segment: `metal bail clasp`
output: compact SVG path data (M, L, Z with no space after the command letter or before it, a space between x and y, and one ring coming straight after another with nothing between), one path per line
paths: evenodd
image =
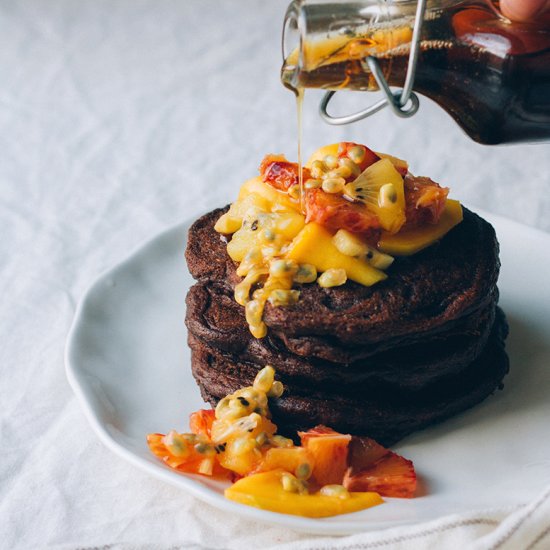
M343 125L363 119L379 111L389 105L397 116L404 118L410 117L416 113L419 107L419 100L416 94L412 91L414 83L417 62L420 49L420 39L426 4L426 0L418 0L406 76L403 88L392 91L384 76L377 59L370 55L365 60L378 85L379 89L384 93L385 97L363 110L352 114L338 117L330 115L327 111L328 104L336 92L332 91L326 93L320 104L319 111L322 118L328 123L334 125Z

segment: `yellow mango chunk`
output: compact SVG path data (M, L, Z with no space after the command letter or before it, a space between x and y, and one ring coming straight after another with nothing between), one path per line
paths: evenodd
M287 193L278 190L266 183L259 176L246 181L241 187L237 201L243 201L247 195L253 193L265 199L269 205L271 211L293 211L300 212L300 204L299 200L292 199Z
M226 498L242 504L276 512L308 517L325 517L354 512L381 504L383 500L378 493L370 492L362 492L350 493L349 498L340 498L336 496L327 496L319 494L301 494L289 492L284 490L281 483L282 469L256 474L243 478L225 490Z
M329 155L338 157L338 151L339 143L336 143L328 145L319 148L311 155L304 166L310 168L314 161L318 160L322 161L325 156Z
M447 199L445 208L437 225L426 225L406 231L400 232L396 234L382 233L378 246L380 250L391 255L404 256L412 255L436 242L462 221L463 217L462 208L459 201Z
M325 271L329 269L344 269L349 279L366 286L370 286L386 278L385 273L371 266L364 261L342 254L333 243L332 234L319 224L309 222L294 239L287 253L286 257L301 263L313 264L318 271Z

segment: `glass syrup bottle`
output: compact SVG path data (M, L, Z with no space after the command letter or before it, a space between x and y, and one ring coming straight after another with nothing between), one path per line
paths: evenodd
M499 13L497 3L486 0L457 1L453 0L428 0L421 23L419 46L413 90L438 102L473 140L485 144L511 143L550 140L550 14L537 17L535 21L527 23L510 22ZM403 87L409 63L417 4L415 0L361 0L340 2L333 0L294 0L287 10L283 35L284 63L281 74L283 83L296 92L307 88L342 89L366 91L377 90L378 86L367 61L369 56L376 59L388 84L393 87Z

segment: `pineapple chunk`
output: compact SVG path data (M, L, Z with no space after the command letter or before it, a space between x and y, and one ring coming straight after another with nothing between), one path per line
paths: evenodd
M242 198L231 204L228 212L221 216L216 223L214 228L217 232L227 234L235 233L241 228L243 220L249 212L256 211L270 211L271 206L268 200L257 193L251 193L246 195Z
M250 250L270 244L278 240L277 244L283 244L283 241L291 241L301 231L305 224L305 216L292 211L288 212L267 213L265 212L251 212L249 211L240 229L234 233L231 240L227 246L227 252L232 259L237 262L241 262ZM269 239L269 232L273 239Z
M383 229L391 233L397 233L406 220L405 213L405 204L403 179L390 160L384 158L367 167L356 179L345 186L344 194L355 200L363 202L371 212L377 216Z
M406 175L408 171L408 165L407 161L391 155L383 153L377 152L376 153L381 159L387 158L401 175Z
M291 211L300 212L300 205L299 200L294 200L285 192L281 192L263 181L259 176L246 181L241 187L238 197L237 202L244 200L246 196L252 193L261 196L269 205L269 211Z
M384 502L378 493L370 492L362 492L350 493L349 498L340 498L336 496L326 496L318 493L314 494L301 494L287 491L283 489L282 476L286 473L282 470L275 470L252 475L241 479L225 490L225 498L244 504L271 511L308 517L324 517L353 512L375 506Z
M315 223L308 223L294 239L286 255L288 259L293 259L299 263L313 264L320 271L325 271L329 269L345 269L348 278L365 286L371 286L387 277L383 272L358 259L342 254L333 243L332 236L323 226Z
M411 255L429 246L439 240L463 219L463 214L460 202L451 199L447 199L445 208L437 225L426 225L408 230L395 234L383 233L378 244L378 248L382 251L389 254L400 256L406 256Z

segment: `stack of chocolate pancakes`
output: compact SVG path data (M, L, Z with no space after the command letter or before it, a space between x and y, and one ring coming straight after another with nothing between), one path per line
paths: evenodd
M301 292L298 304L284 307L267 305L263 316L269 330L266 337L257 340L250 334L242 307L233 298L234 287L241 280L236 273L236 265L226 253L227 239L214 231L214 223L228 208L216 209L197 220L190 229L186 257L191 274L198 281L188 292L186 320L192 357L192 370L204 399L214 405L227 394L252 383L257 372L267 364L273 365L285 387L285 394L270 405L279 432L291 436L297 431L323 423L341 432L367 435L386 445L394 443L408 434L441 421L478 403L502 386L502 380L508 371L508 359L503 347L508 329L504 315L498 307L498 244L492 225L464 208L464 220L437 243L413 256L397 258L387 272L388 279L371 287L365 287L350 281L341 287L323 288L316 284L296 285Z

